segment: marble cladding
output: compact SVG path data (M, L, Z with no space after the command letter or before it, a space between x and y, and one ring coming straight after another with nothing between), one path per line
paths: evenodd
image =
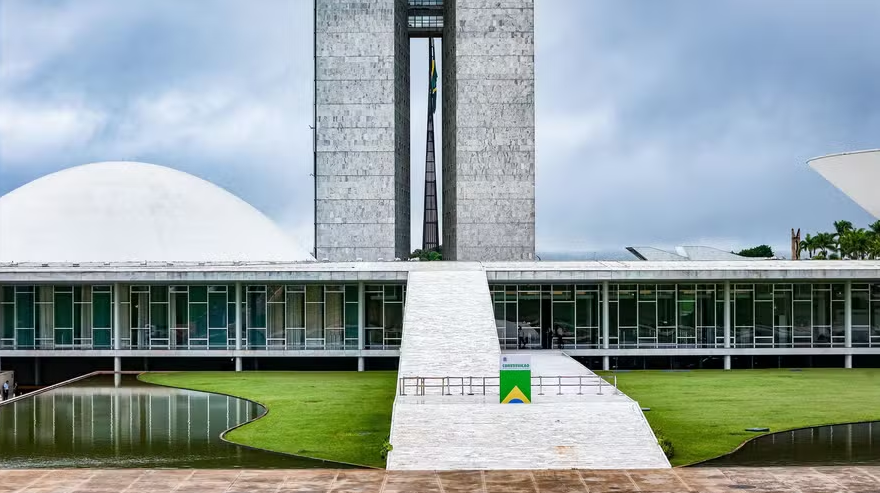
M452 0L446 4L444 36L444 140L443 144L444 252L448 258L458 260L528 260L534 258L534 201L535 197L534 110L534 0Z
M316 258L339 261L360 258L367 260L403 258L409 251L409 41L406 24L408 0L315 0L315 183Z
M316 257L339 261L352 260L351 252L377 248L383 258L405 258L410 250L410 108L408 0L316 0L315 23L315 101ZM534 0L446 0L444 11L442 91L443 122L442 206L444 256L452 260L530 260L534 258L535 139L534 94ZM393 225L391 237L382 236L388 233L387 223Z

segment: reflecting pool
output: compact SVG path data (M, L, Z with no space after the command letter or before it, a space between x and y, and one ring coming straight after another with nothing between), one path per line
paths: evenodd
M866 422L862 423L823 426L770 434L752 440L733 453L699 464L703 466L801 466L865 464L880 464L880 422Z
M157 386L140 382L133 376L125 376L119 389L113 386L113 376L91 378L0 407L0 468L64 468L68 467L141 468L303 468L340 467L339 464L301 458L238 446L221 440L220 435L226 430L265 413L265 407L237 398Z

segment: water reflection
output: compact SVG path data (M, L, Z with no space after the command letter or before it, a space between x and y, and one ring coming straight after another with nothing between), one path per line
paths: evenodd
M338 465L256 450L227 443L219 439L223 431L265 413L265 409L254 403L236 398L162 387L141 383L133 377L124 377L122 387L114 388L112 377L96 377L0 407L0 468L117 467L286 468L338 467Z
M700 464L702 466L800 466L863 464L880 464L880 422L861 423L824 426L771 434L754 439L735 452Z

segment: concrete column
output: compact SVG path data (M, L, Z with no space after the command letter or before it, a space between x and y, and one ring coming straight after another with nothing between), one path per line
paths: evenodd
M846 281L845 286L845 347L849 350L852 346L852 281ZM852 368L852 354L845 354L845 368Z
M365 359L363 356L359 356L361 357L358 357L358 371L361 372L365 371Z
M120 372L122 371L121 362L121 357L117 356L114 359L114 386L118 388L121 384L121 378L122 374Z
M602 281L602 349L609 349L610 319L609 288L609 281Z
M724 299L724 348L729 349L731 346L731 288L730 281L725 281L723 293ZM731 370L731 356L727 353L724 357L724 370Z
M237 372L241 372L242 370L242 358L240 357L235 357L235 371Z
M235 283L235 311L236 315L234 331L235 329L235 350L241 350L242 332L243 322L242 320L243 316L241 306L242 308L242 293L241 291L242 287L240 282ZM236 362L237 371L240 371L240 362Z
M365 347L365 283L359 281L358 286L358 349L362 351Z
M113 287L113 348L117 351L121 350L121 332L122 328L121 309L121 287L119 283L115 283Z
M602 342L601 347L606 350L609 350L610 318L609 289L609 281L602 281L602 294L601 298L602 310L602 318L601 335ZM610 370L610 358L607 354L603 356L603 370L607 371Z

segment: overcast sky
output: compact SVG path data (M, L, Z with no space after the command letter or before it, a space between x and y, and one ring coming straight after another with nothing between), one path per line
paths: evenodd
M536 0L537 158L537 239L539 252L619 250L628 245L703 244L731 249L769 242L787 255L789 228L817 231L842 218L866 226L870 216L804 165L811 156L880 146L880 2L873 0ZM310 124L312 116L312 2L307 0L0 0L0 195L46 173L91 161L137 160L170 166L205 178L244 198L311 247L312 193ZM413 247L420 245L426 85L426 41L413 41Z

